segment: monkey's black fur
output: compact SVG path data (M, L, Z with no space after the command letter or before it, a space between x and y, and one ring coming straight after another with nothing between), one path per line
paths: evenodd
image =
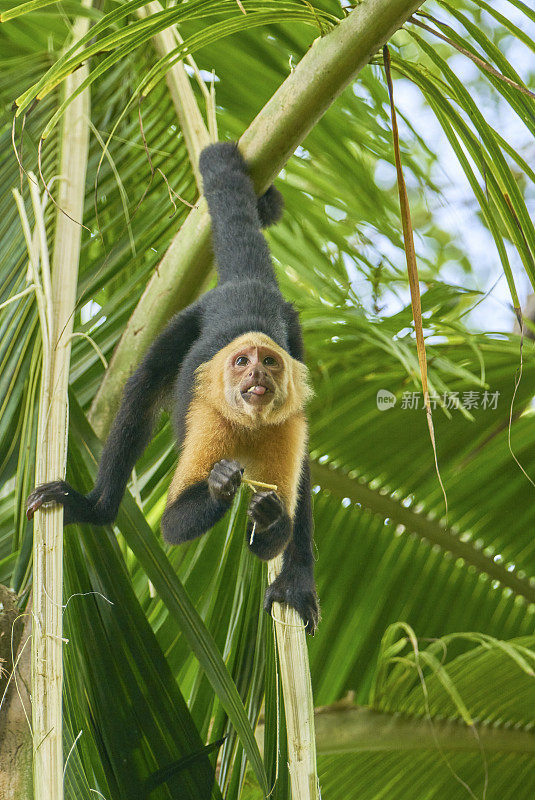
M292 305L285 301L278 287L267 243L260 229L276 221L282 212L282 198L273 186L257 201L245 163L235 143L220 143L207 147L200 156L200 168L212 222L213 244L219 280L218 286L174 317L150 348L139 367L126 384L121 405L104 448L94 489L85 497L62 481L41 485L28 498L28 516L44 503L55 502L64 504L64 522L109 523L115 519L131 471L150 438L156 410L168 389L174 389L174 418L179 446L184 434L186 413L192 397L195 370L238 336L249 331L264 332L296 359L303 361L303 342L297 314ZM301 614L310 633L314 632L318 619L318 609L313 577L312 523L309 469L306 458L302 468L298 500L293 525L283 508L262 492L249 509L263 535L254 538L252 548L259 557L266 559L277 555L287 541L282 572L266 592L265 608L269 612L273 601L286 602ZM208 479L188 487L167 509L162 520L162 530L167 542L178 543L200 536L224 515L241 480L238 462L218 462Z

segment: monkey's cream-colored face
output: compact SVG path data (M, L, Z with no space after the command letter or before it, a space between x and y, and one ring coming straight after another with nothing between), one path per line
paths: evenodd
M282 360L273 349L265 346L246 345L241 347L229 357L226 367L229 389L234 402L239 406L239 398L254 409L266 407L277 400L281 400L281 388L284 366Z
M212 359L201 366L197 372L197 390L205 400L216 406L227 418L249 427L265 424L278 424L303 408L311 393L308 381L308 371L304 365L292 358L269 337L264 334L253 332L240 336L216 354Z

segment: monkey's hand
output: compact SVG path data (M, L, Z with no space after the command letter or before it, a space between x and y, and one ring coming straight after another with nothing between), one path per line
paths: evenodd
M280 520L284 513L284 507L281 500L274 490L264 491L255 493L251 499L247 513L252 522L256 524L257 530L263 530Z
M264 610L271 615L273 602L284 603L295 609L301 617L305 625L306 632L311 635L315 633L320 617L320 610L313 577L310 570L294 563L285 565L280 573L273 583L269 585L266 591L264 601Z
M264 491L253 494L248 510L249 522L247 528L247 538L249 546L253 553L263 560L270 560L285 549L291 534L291 522L286 512L282 501L274 491Z
M208 485L211 496L215 499L230 505L233 499L235 494L241 483L243 469L239 463L234 460L222 459L213 466L208 478Z
M96 515L93 503L86 497L75 490L66 482L61 480L39 485L28 497L26 505L26 515L28 520L32 519L36 510L44 506L52 504L59 504L64 506L64 526L73 522L100 522Z

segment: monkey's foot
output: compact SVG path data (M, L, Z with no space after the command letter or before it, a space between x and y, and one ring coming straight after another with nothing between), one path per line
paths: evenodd
M230 504L241 482L243 469L239 463L234 460L222 459L213 466L208 478L208 484L211 495L218 500Z
M33 519L34 512L43 506L51 504L58 504L64 506L63 524L67 525L76 522L85 522L93 524L106 524L114 519L114 515L109 508L101 506L97 512L92 495L85 496L81 494L64 481L56 481L40 485L28 496L26 507L26 515L29 520Z
M314 584L309 575L299 568L293 568L286 571L284 569L266 591L264 601L264 608L267 613L271 614L273 602L284 603L295 609L301 617L305 625L306 632L310 635L314 634L320 619L320 610Z
M29 496L26 503L26 515L28 520L32 519L36 510L42 507L54 503L64 505L67 501L71 488L65 481L56 481L39 485Z

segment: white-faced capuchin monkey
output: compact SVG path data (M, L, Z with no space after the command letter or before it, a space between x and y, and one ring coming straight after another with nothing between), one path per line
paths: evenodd
M103 450L94 489L85 497L63 481L40 485L27 500L28 519L42 504L63 503L65 524L76 522L107 524L114 520L130 474L151 435L155 413L169 388L174 393L174 422L181 454L161 524L165 540L174 545L194 539L209 530L229 508L243 477L277 486L277 491L259 491L253 495L248 510L247 542L254 554L267 561L284 551L282 571L266 591L265 608L270 613L273 601L290 604L301 615L309 634L315 633L319 612L313 574L311 494L307 447L307 426L304 408L310 393L297 311L280 294L267 244L260 229L278 220L282 211L282 198L273 186L257 201L244 159L234 143L219 143L204 149L199 163L212 222L213 244L219 280L218 286L172 319L126 384L122 402Z

